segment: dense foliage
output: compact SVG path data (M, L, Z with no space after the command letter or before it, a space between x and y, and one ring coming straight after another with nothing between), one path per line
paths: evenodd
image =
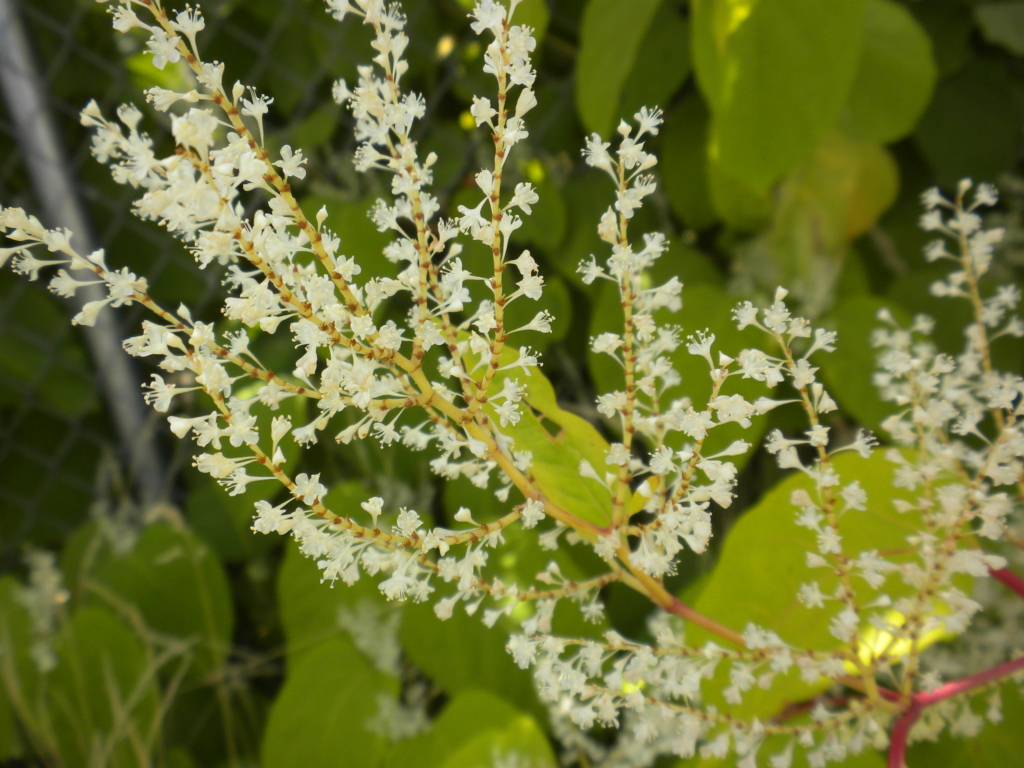
M171 504L133 512L129 493L66 501L57 487L38 513L11 510L0 519L9 563L24 555L23 575L0 580L0 758L40 755L64 765L404 765L551 764L557 755L586 764L631 765L699 747L704 758L787 755L795 735L815 764L884 765L884 736L924 710L916 736L946 730L940 743L911 746L908 765L994 764L1019 747L1022 704L1013 684L925 710L940 683L1004 663L1020 635L1018 597L982 576L1016 559L1018 373L1024 360L1016 307L1021 99L1018 73L1024 3L900 3L889 0L544 3L524 0L513 22L533 27L537 47L455 2L408 3L407 86L426 95L381 118L365 100L381 81L347 88L381 30L309 11L266 44L271 65L251 92L230 89L243 56L220 36L199 39L204 61L226 61L227 75L197 71L236 136L252 136L257 168L198 113L172 123L179 150L155 128L172 102L198 85L177 46L131 30L119 50L136 88L150 89L150 107L118 113L127 134L90 105L83 122L98 130L97 154L125 161L114 176L151 192L139 213L181 234L198 260L242 296L222 314L186 265L146 282L148 250L127 233L92 262L7 208L3 224L16 241L38 239L120 290L115 300L164 313L128 350L168 360L146 394L180 438L194 431L207 456L183 471ZM250 214L262 187L277 201L228 243L197 234L195 209L171 214L154 199L196 168L210 177L190 190L195 208L214 204L224 232ZM83 379L39 383L39 419L102 419L102 407ZM274 282L277 297L300 291L308 307L262 299L237 263L248 243L298 266ZM664 734L639 715L638 698L683 698L710 721ZM286 500L345 515L349 557L328 553ZM207 18L259 33L277 12L275 2L209 5ZM492 30L518 63L506 122L502 77L485 71ZM240 450L260 436L280 486L254 481ZM351 370L339 346L385 367L397 360L412 384ZM30 292L10 322L58 322L46 293ZM0 337L6 373L31 379L31 354L11 335ZM435 400L416 377L417 352L461 394ZM345 301L345 312L314 296L311 251ZM907 534L953 542L937 559L919 537L920 572L908 563ZM919 191L934 186L923 227L952 236L948 253L920 226ZM386 146L409 162L407 177L351 173L389 167ZM257 532L293 530L315 562ZM5 485L42 483L13 460L0 467ZM509 283L472 281L492 268L477 240L493 247L495 274L508 263ZM957 186L961 175L998 179L1005 195L998 210L994 188ZM10 243L1 256L28 274L43 267ZM183 377L188 369L218 403L225 427ZM431 414L397 425L381 415L408 407ZM494 434L508 435L531 456L503 455ZM94 90L73 80L56 86L83 103ZM837 571L819 585L808 552ZM155 136L157 153L143 163L141 129ZM600 689L580 708L577 675ZM814 649L801 662L778 662L786 648ZM899 709L884 692L891 687L921 708ZM356 569L388 575L381 592ZM692 621L684 637L662 610ZM639 261L614 262L632 239ZM385 555L368 557L363 540L379 540ZM440 454L416 451L433 438L447 446ZM461 229L466 252L444 251ZM669 518L680 499L689 505L686 520ZM209 354L234 363L232 382ZM419 268L414 252L445 256ZM294 313L317 327L288 330ZM257 396L271 411L236 405ZM434 605L384 599L428 596ZM53 290L75 291L66 272ZM184 117L199 96L170 110ZM1008 372L999 393L990 371ZM555 597L576 599L553 615ZM469 426L442 435L445 420Z

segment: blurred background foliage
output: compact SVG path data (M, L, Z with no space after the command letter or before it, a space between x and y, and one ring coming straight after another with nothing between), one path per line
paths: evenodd
M672 243L652 279L678 275L686 285L679 323L687 332L708 327L734 352L751 340L729 324L729 310L741 298L765 300L779 283L789 287L806 315L840 332L840 352L823 359L825 378L841 408L830 424L839 435L877 426L890 412L874 395L869 332L882 305L904 319L924 310L937 314L936 343L955 352L967 310L949 301L936 310L927 288L938 272L922 258L918 194L935 183L950 189L963 175L998 183L1004 198L993 218L1009 229L1004 269L992 279L1018 281L1024 258L1024 178L1020 176L1024 115L1024 2L1014 0L523 0L516 19L536 28L539 102L510 172L535 184L542 200L518 237L541 260L548 284L542 303L557 319L540 345L561 404L614 434L593 409L594 394L618 385L615 367L587 352L589 336L618 327L615 287L582 284L575 266L590 254L605 255L595 224L614 196L605 178L579 161L585 134L608 136L642 105L662 105L667 119L657 139L659 194L638 216L635 231L664 230ZM442 625L427 606L388 606L370 583L333 590L319 586L316 568L282 540L250 533L252 507L265 485L233 498L189 466L188 446L177 445L153 416L173 490L165 505L140 510L86 351L61 302L6 270L0 273L0 573L0 738L0 763L62 765L263 766L471 766L514 744L540 764L553 760L548 714L504 650L504 635L461 613ZM205 58L223 60L228 74L275 98L266 122L268 144L300 146L311 162L298 189L308 212L327 204L344 251L358 256L364 275L393 274L379 234L364 213L387 188L382 177L355 175L350 117L330 100L331 83L370 58L369 35L353 20L340 26L324 12L322 0L209 0L201 43ZM110 261L146 275L165 305L188 304L197 318L216 320L219 274L197 270L185 250L130 214L131 195L92 160L76 112L94 96L107 112L153 85L189 90L185 66L154 70L138 36L115 36L102 6L87 0L35 0L15 4L27 27L72 164L69 169ZM445 216L478 198L472 175L490 160L487 136L472 127L470 98L491 88L481 71L482 47L465 19L471 0L408 0L410 85L427 97L427 117L417 128L422 154L437 152L436 187ZM296 458L304 471L321 471L335 508L351 507L372 494L430 515L442 526L463 505L481 522L500 515L501 504L466 481L444 484L428 471L425 456L364 441L350 446L318 445ZM53 643L60 665L43 676L27 653L40 634L21 601L25 554L39 549L59 552L66 593ZM12 127L10 103L0 106L0 201L34 210L36 201ZM717 515L717 539L780 478L773 463L756 451L743 468L739 503ZM608 626L641 638L648 607L615 584L607 590ZM490 566L505 577L530 578L552 557L510 531L513 552ZM699 401L711 387L700 362L683 351L677 359L685 393ZM683 558L673 587L697 595L714 558ZM145 107L146 123L159 148L169 153L168 117ZM1004 368L1022 368L1024 345L1007 338L996 349ZM799 428L781 408L757 422L755 432ZM405 712L406 734L372 724L384 710ZM595 563L560 554L563 574L583 577ZM281 333L264 359L271 368L291 351ZM558 614L564 632L583 632L580 616ZM415 735L417 718L433 718L432 729Z

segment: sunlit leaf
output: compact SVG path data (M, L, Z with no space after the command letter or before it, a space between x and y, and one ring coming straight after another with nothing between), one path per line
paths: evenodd
M834 594L838 578L828 569L811 569L805 555L818 550L814 532L797 524L799 510L790 502L793 491L800 489L815 494L813 483L804 473L795 473L766 494L755 507L744 514L729 532L713 574L700 593L693 608L727 626L742 632L749 622L776 632L785 642L818 650L833 650L844 645L830 631L830 622L842 606L832 600L823 608L806 608L798 599L800 585L817 580L823 594ZM857 480L868 493L867 509L845 511L838 521L844 551L853 558L863 551L876 550L897 563L914 555L906 539L920 530L922 522L918 511L897 512L892 501L908 497L908 492L893 485L894 466L879 449L866 460L851 451L834 456L833 464L844 485ZM803 701L828 687L828 681L813 685L802 682L798 673L792 672L778 678L768 691L756 687L745 693L742 704L729 706L735 716L773 717L785 704ZM889 574L876 590L859 577L853 580L855 595L862 606L884 592L895 599L913 592L896 574ZM688 643L700 645L713 636L697 626L689 626L686 637ZM709 701L721 704L721 696L713 685L708 690ZM721 665L715 679L724 678L725 668Z
M814 317L830 305L834 291L843 290L837 283L850 242L871 227L894 200L898 189L898 170L891 155L877 144L853 140L835 131L829 133L809 158L779 185L771 227L764 234L743 244L739 254L739 271L747 273L766 293L783 284L803 303L804 311Z

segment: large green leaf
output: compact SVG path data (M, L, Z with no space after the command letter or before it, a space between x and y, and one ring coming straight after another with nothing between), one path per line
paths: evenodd
M499 758L504 757L511 751L517 752L522 760L511 764L544 767L555 764L548 741L534 720L510 704L508 700L487 691L468 689L453 697L435 721L430 732L397 744L384 762L385 768L470 768L490 768L496 752Z
M117 617L106 608L92 607L77 611L58 634L55 642L59 663L48 679L46 704L63 765L73 768L103 765L113 768L146 765L136 750L146 753L155 745L149 739L158 710L158 692L155 682L156 670L150 666L145 648L133 632Z
M386 738L367 729L366 723L377 713L376 692L397 693L397 683L375 669L345 635L325 640L290 669L285 684L271 708L261 749L261 764L266 768L308 768L312 766L344 765L348 768L377 768L386 750Z
M505 327L513 331L530 323L539 312L546 311L553 317L550 334L531 330L518 332L512 338L522 346L529 346L541 353L545 352L551 344L564 338L571 325L573 307L571 295L565 281L556 275L545 278L544 292L538 301L515 301L505 309Z
M974 27L970 8L960 0L931 0L927 3L909 3L908 8L927 32L932 42L933 53L938 67L939 77L943 79L959 71L973 56L971 39Z
M521 590L537 587L542 589L547 588L535 578L554 561L565 579L580 581L607 572L607 563L597 556L589 545L570 546L565 543L554 551L545 550L540 545L538 533L550 524L541 522L538 529L528 530L517 524L505 528L503 534L505 541L500 550L490 557L483 572L486 578L498 577L506 584L517 584ZM445 482L443 501L446 518L451 520L461 507L468 507L478 522L490 522L509 512L513 504L520 500L514 496L512 501L502 502L495 497L491 489L476 488L466 477ZM553 633L565 636L582 636L600 634L608 627L605 622L595 624L585 620L576 604L570 600L563 600L558 603L553 620ZM534 603L527 601L518 605L510 621L518 621L533 613ZM509 622L501 621L493 631L507 635L510 628Z
M806 608L797 598L800 585L817 579L824 594L833 594L838 581L828 570L808 567L805 554L818 551L814 533L796 523L799 512L789 499L798 488L814 494L813 482L803 473L796 473L774 488L730 530L714 573L694 604L695 610L741 632L749 622L776 632L784 641L805 649L832 650L843 644L829 632L829 623L842 607L834 601L819 609ZM851 451L837 455L832 462L844 485L856 480L869 494L867 510L849 510L840 517L839 525L844 551L852 557L870 549L883 553L907 550L907 537L920 530L921 520L918 512L897 513L892 499L907 498L907 492L893 486L894 466L879 449L866 460ZM772 717L787 703L801 701L828 686L828 682L816 686L803 683L796 672L777 679L770 690L752 689L746 693L742 704L729 707L736 716ZM895 599L911 592L896 574L889 574L879 589L872 589L863 579L854 579L854 589L861 604L865 604L883 592ZM687 629L687 643L701 645L712 636L693 625ZM722 703L717 691L708 687L709 701ZM716 678L725 673L722 665Z
M516 243L534 243L547 254L553 254L564 240L567 229L566 205L562 191L546 174L535 185L535 190L540 200L539 204L535 204L532 214L522 217L523 225L515 233ZM537 303L532 301L528 302L518 301L510 307L525 306L534 307Z
M852 136L865 140L887 143L903 137L912 131L930 99L938 75L930 39L905 6L889 0L866 0L866 24L860 61L843 120L844 129Z
M856 74L864 25L864 0L695 0L692 6L694 62L699 83L712 111L711 148L720 160L723 171L755 190L762 190L802 161L838 118Z
M148 626L158 632L195 641L195 656L190 675L202 676L221 668L229 650L233 625L233 612L229 587L223 567L210 549L192 533L165 523L157 523L145 529L132 551L123 557L109 552L90 574L102 602L106 591L114 603L122 602L137 609Z
M0 761L8 761L21 757L24 753L24 747L15 716L13 705L7 692L0 684Z
M785 285L803 304L804 311L814 318L831 303L837 284L850 242L870 228L895 199L898 186L898 169L889 152L877 144L850 139L837 131L831 131L808 158L779 185L771 228L762 235L745 243L739 251L739 271L747 273L765 292L771 292L779 285Z
M619 0L590 0L584 12L580 32L580 47L576 65L576 103L584 128L607 137L614 127L614 120L619 110L620 99L642 43L661 0L632 0L626 4Z
M774 200L771 189L754 190L738 177L730 174L722 165L720 154L709 138L709 142L706 152L708 168L708 187L714 211L729 226L741 231L756 231L766 226L771 220Z
M509 765L527 765L533 768L554 768L558 765L547 737L530 715L518 714L514 718L494 724L496 726L482 732L475 732L472 739L448 757L441 765L445 768L478 768L483 765L493 768Z
M505 649L508 631L502 624L490 629L482 623L480 613L470 617L460 607L445 622L438 619L431 604L408 604L405 608L399 635L406 657L427 675L449 696L473 689L483 689L506 699L517 707L540 717L544 717L544 707L537 701L529 671L519 669Z

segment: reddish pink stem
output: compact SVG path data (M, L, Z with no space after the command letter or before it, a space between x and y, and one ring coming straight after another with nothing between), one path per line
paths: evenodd
M905 757L907 749L907 738L910 731L922 712L924 707L913 699L908 710L898 718L892 730L890 747L888 757L888 768L906 768Z
M990 669L944 685L931 692L920 692L913 696L914 702L927 706L957 695L976 687L979 687L1009 675L1020 669L1024 669L1024 656L1004 663Z
M925 707L960 694L974 688L980 687L1024 669L1024 656L1004 663L992 668L944 685L931 692L919 692L911 696L908 708L897 720L891 733L888 760L888 768L906 768L905 760L908 734Z
M1008 569L1004 568L996 570L990 570L990 575L1002 583L1024 599L1024 579Z

